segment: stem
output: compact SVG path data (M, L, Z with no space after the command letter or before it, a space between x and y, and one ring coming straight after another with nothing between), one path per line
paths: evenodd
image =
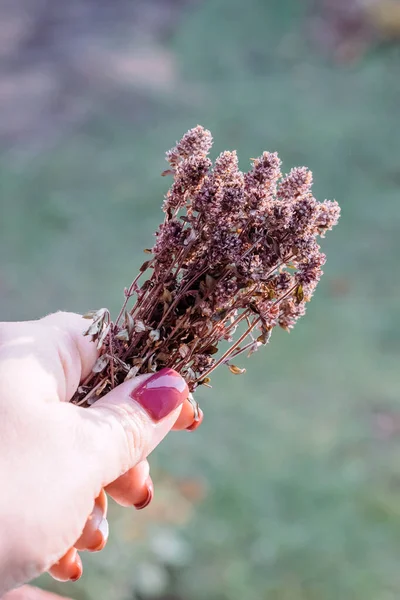
M208 266L207 266L194 276L184 288L185 289L181 290L166 312L163 316L159 324L158 323L158 328L161 328L167 317L173 309L174 309L193 283L208 271Z
M125 296L125 300L115 322L115 325L118 326L118 324L126 308L128 302L132 295L137 282L143 274L143 272L139 272L131 284Z
M224 363L225 361L229 359L232 353L249 334L261 321L261 317L259 317L254 320L252 324L238 339L220 358L210 369L201 375L202 376L198 378L192 383L196 383L206 377L220 365Z

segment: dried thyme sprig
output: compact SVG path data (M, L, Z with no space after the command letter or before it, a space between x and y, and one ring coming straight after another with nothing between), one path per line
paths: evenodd
M87 405L123 381L136 375L170 367L181 373L192 391L200 384L208 385L210 373L218 366L225 363L234 374L245 372L230 361L242 353L251 354L269 341L272 329L277 325L288 331L304 313L321 276L325 259L316 240L337 223L340 213L338 203L330 201L319 202L312 196L312 173L304 167L294 168L282 179L281 162L276 153L264 152L262 156L252 160L252 168L245 175L239 170L236 152L221 152L213 167L208 155L213 142L210 132L198 126L187 132L167 156L170 167L163 175L173 175L174 181L164 200L165 217L157 232L151 258L142 265L139 273L125 293L125 302L114 324L105 309L87 314L92 322L87 332L102 351L90 377L79 389L72 401ZM230 342L228 350L218 357L218 344L222 339ZM235 333L239 327L240 333L235 340Z

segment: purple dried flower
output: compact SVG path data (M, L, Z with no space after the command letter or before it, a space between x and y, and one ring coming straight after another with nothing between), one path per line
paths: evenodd
M168 161L172 167L176 167L182 159L184 160L192 156L206 157L211 149L213 142L211 132L198 125L194 128L188 131L179 142L177 142L176 146L167 152L166 156Z
M281 163L277 153L264 152L262 156L253 160L253 167L245 176L245 184L247 200L250 209L255 211L266 212L270 206L270 202L275 194L278 180L281 175L280 169Z
M289 174L284 177L279 185L277 195L281 200L291 200L296 199L309 193L312 185L312 172L305 167L296 167L291 170Z
M94 373L88 385L81 389L73 401L88 404L86 393L92 401L94 393L101 395L133 374L151 372L164 367L174 368L184 376L192 392L199 384L208 382L208 375L221 364L227 364L232 373L239 374L244 371L230 362L243 352L250 354L269 341L272 329L278 325L289 331L304 313L320 279L325 258L316 239L337 223L340 213L338 203L329 201L319 202L311 195L312 173L304 167L293 168L279 183L281 162L276 153L265 152L253 162L252 168L245 175L239 170L236 152L221 152L213 167L207 155L212 145L211 133L199 126L188 132L167 154L174 180L164 200L165 219L157 231L152 258L144 263L139 274L125 293L126 300L115 323L111 323L108 311L95 313L89 332L102 349L101 372ZM222 339L231 344L222 355L214 356ZM141 286L137 282L145 272L150 274ZM137 299L129 310L128 303L134 295Z
M325 200L324 202L319 204L315 223L316 227L321 230L321 234L322 236L325 230L330 230L337 224L340 217L340 207L336 201Z

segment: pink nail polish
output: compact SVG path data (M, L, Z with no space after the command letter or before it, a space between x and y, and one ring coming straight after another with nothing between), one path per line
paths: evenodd
M152 500L154 495L154 488L153 483L151 477L147 477L149 478L146 480L146 484L147 492L146 497L141 503L137 504L134 505L137 510L141 510L148 506Z
M183 378L175 371L169 368L165 368L153 375L131 393L131 397L141 405L152 418L156 422L165 417L182 404L189 394L187 385Z

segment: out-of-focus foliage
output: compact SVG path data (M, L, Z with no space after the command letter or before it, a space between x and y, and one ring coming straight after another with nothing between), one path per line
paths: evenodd
M118 600L157 598L169 592L179 599L280 600L395 600L400 593L399 387L400 330L399 311L400 144L398 132L400 113L399 47L372 45L353 62L333 62L309 36L313 5L292 0L208 0L175 7L174 26L160 38L132 37L131 44L104 29L92 50L112 48L114 56L124 57L124 78L116 80L117 69L94 62L93 73L109 73L109 83L96 86L93 96L85 79L75 90L74 99L85 89L87 112L64 129L35 130L34 144L30 136L6 136L1 162L0 289L3 318L31 318L59 308L80 311L99 306L120 307L122 290L143 260L142 249L149 246L161 215L159 208L167 183L158 175L165 167L163 154L185 130L199 123L212 130L216 140L215 152L236 147L242 162L266 149L279 152L285 165L306 164L314 171L316 197L337 198L343 209L342 221L323 246L328 256L324 277L306 318L291 335L274 335L269 348L253 357L246 374L236 378L222 371L213 378L213 390L199 390L199 400L206 414L202 427L193 434L173 433L152 458L156 491L153 507L141 513L112 507L111 540L103 553L84 558L85 574L80 582L71 586L51 584L45 576L40 583L78 599L111 598ZM181 485L189 480L190 495Z

